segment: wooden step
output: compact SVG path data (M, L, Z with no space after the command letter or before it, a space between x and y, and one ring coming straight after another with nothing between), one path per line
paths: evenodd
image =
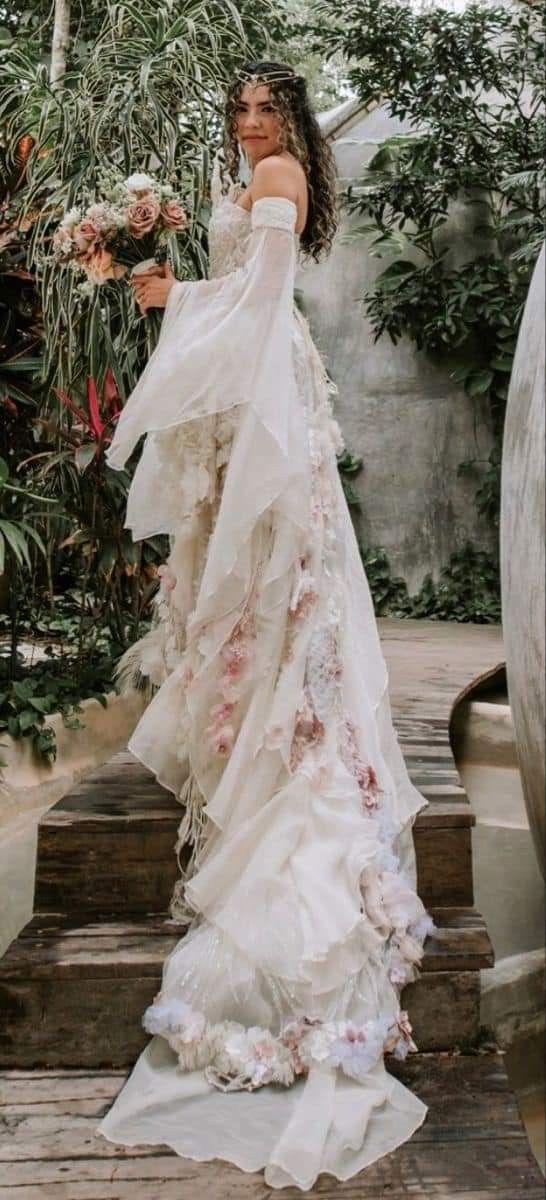
M177 943L183 931L172 922L155 916L123 922L87 922L79 915L45 913L36 915L13 943L0 963L0 1067L123 1066L132 1063L149 1038L141 1026L141 1016L160 986L163 961ZM403 1004L408 1008L419 1050L447 1049L474 1043L478 1034L479 1014L480 969L492 965L493 955L483 920L473 909L432 910L439 932L426 940L421 978L404 990Z
M210 1200L263 1200L267 1193L262 1172L245 1174L225 1161L197 1162L178 1156L166 1145L119 1146L94 1132L124 1084L128 1071L0 1071L0 1200L138 1200L191 1200L200 1194ZM426 1119L409 1140L343 1184L325 1173L307 1194L312 1200L434 1200L544 1200L544 1181L529 1145L501 1053L449 1057L443 1054L412 1054L402 1063L388 1056L388 1069L428 1105ZM294 1188L286 1196L301 1195Z
M178 871L174 846L183 810L174 797L157 783L152 773L125 752L87 778L46 813L39 823L34 907L37 912L73 910L93 914L166 913ZM426 906L472 906L473 900L471 833L474 817L464 790L451 781L437 779L435 770L418 786L430 804L416 818L414 830L418 876L418 890Z

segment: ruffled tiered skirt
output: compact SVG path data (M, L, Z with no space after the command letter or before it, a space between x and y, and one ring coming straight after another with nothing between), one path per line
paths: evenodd
M332 413L329 383L303 317L295 318L294 348L298 402L278 437L271 421L249 403L149 434L129 496L127 522L139 536L168 531L172 548L163 572L154 628L126 659L148 676L156 690L129 743L129 748L184 805L177 848L181 869L170 912L181 924L181 940L165 961L161 988L142 1019L152 1037L97 1132L123 1145L164 1144L194 1160L226 1159L248 1172L263 1169L268 1186L310 1188L321 1171L345 1180L407 1139L425 1119L427 1107L385 1069L384 1051L403 1057L415 1048L407 1015L400 1007L400 990L417 976L424 940L433 923L417 896L412 821L426 802L410 781L392 724L385 662L380 647L372 601L336 465L342 439Z

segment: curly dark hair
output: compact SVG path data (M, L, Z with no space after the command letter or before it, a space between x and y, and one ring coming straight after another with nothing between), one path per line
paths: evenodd
M337 174L334 157L330 145L323 135L308 98L306 81L289 65L272 61L261 61L244 64L240 75L251 77L263 75L270 92L272 102L279 115L281 127L281 146L296 157L305 170L309 192L307 221L300 237L300 246L304 255L317 261L329 252L338 224L338 209L336 189ZM240 148L236 137L237 105L246 80L237 75L228 88L225 101L224 155L226 167L233 181L237 177L240 161ZM275 81L275 74L284 77L279 81Z

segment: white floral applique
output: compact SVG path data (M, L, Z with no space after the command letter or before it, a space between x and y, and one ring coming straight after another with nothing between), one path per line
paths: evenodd
M247 1028L235 1021L208 1023L203 1013L178 1000L164 1001L160 992L144 1014L142 1024L150 1034L163 1036L177 1055L181 1070L204 1069L205 1079L222 1091L253 1090L271 1083L290 1086L298 1076L305 1075L315 1064L339 1069L361 1083L385 1051L393 1052L396 1058L405 1058L408 1052L417 1050L407 1012L401 1009L394 1017L380 1015L361 1024L348 1020L324 1021L303 1017L292 1019L284 1024L278 1035L258 1026Z
M296 621L300 621L306 618L314 608L318 601L319 597L316 581L308 567L308 557L304 555L299 558L296 567L296 578L290 598L288 611L290 618Z
M341 708L343 671L341 648L341 610L336 594L328 596L326 619L315 628L310 640L306 666L306 678L312 704L320 720L325 722L338 716Z

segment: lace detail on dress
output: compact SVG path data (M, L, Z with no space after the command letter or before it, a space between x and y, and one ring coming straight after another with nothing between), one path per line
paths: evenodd
M209 239L209 278L217 278L226 275L244 265L247 254L248 242L252 231L249 212L233 202L233 196L237 185L231 184L227 196L221 196L210 217L208 233Z
M209 278L218 278L226 275L243 265L246 260L249 240L253 229L268 224L290 231L294 225L294 214L297 210L293 202L281 197L264 197L254 203L252 210L243 209L236 200L243 190L243 184L239 181L232 181L226 171L227 187L223 188L220 155L215 156L211 182L211 198L212 206L208 229L209 247ZM297 250L299 249L299 234L293 231Z

